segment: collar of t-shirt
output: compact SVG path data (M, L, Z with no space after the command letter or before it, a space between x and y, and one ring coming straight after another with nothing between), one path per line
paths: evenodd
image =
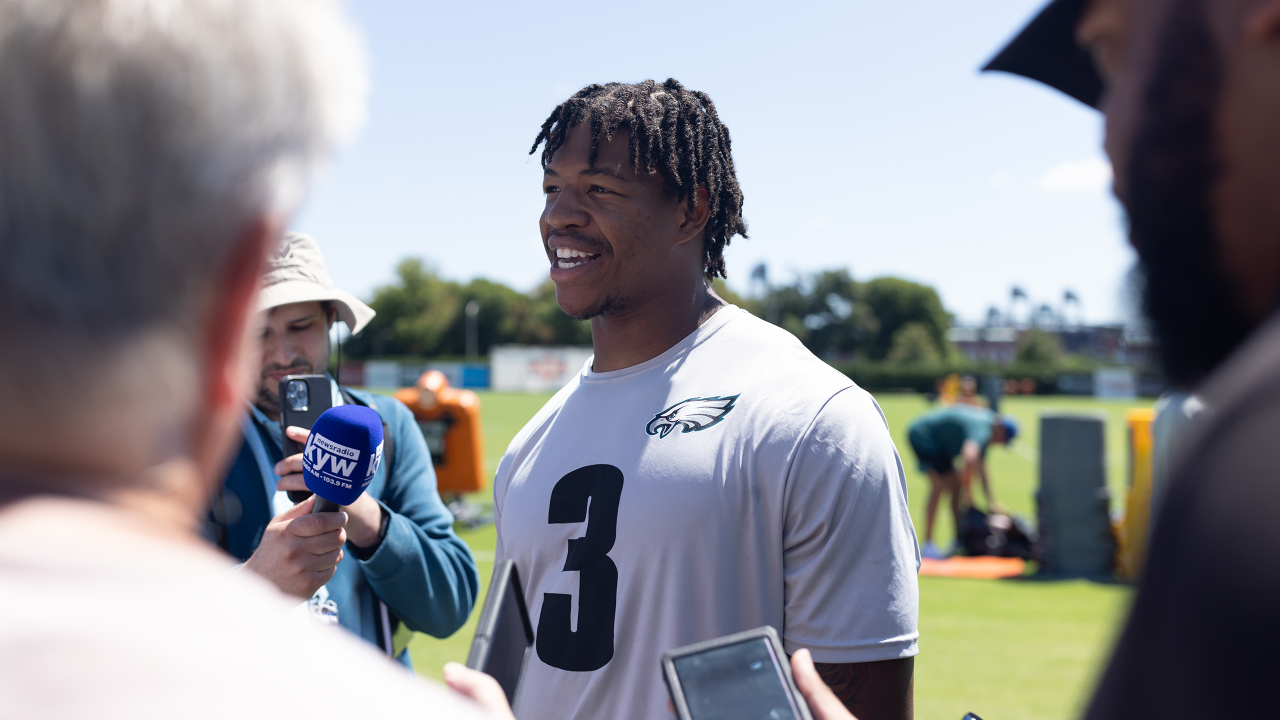
M619 370L604 372L596 372L591 368L595 356L588 360L580 374L580 381L584 384L616 382L643 374L654 368L664 367L706 341L722 328L732 321L742 316L745 311L733 305L726 305L716 312L700 326L676 344L661 354L645 362Z
M268 501L273 509L273 515L277 515L293 506L285 491L277 491L279 476L275 474L272 454L268 452L262 437L263 431L273 441L278 455L283 453L283 434L279 422L270 418L254 405L250 403L248 407L250 412L244 419L243 433L259 468ZM344 401L338 383L329 375L333 407L343 405Z

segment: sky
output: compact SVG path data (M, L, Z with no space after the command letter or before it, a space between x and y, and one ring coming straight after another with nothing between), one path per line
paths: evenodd
M546 279L548 267L536 225L543 206L540 164L528 151L546 115L572 93L591 82L679 79L686 87L709 93L731 134L750 238L735 238L726 253L731 288L746 292L751 269L763 261L774 284L821 270L846 267L859 281L890 274L933 285L960 322L981 322L989 307L1007 308L1012 286L1022 287L1034 303L1058 306L1068 289L1078 295L1085 320L1110 323L1128 317L1123 280L1135 257L1124 238L1122 213L1110 193L1110 167L1101 149L1102 119L1096 112L1034 82L977 71L1040 7L1042 0L777 2L514 3L348 0L348 12L363 34L372 69L368 120L319 180L293 226L318 238L335 284L366 299L394 278L394 266L405 257L422 257L444 277L464 281L481 276L526 291Z

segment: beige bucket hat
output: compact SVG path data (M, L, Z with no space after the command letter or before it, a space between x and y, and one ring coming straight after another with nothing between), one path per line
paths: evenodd
M312 237L298 232L286 232L277 253L269 259L257 308L258 312L264 312L276 307L299 302L328 301L334 304L339 319L346 323L352 335L360 332L377 314L374 310L351 294L334 287L318 245Z

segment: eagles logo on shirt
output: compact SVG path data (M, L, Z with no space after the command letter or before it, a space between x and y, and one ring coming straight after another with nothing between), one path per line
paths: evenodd
M731 409L732 410L739 395L723 397L692 398L676 404L658 413L648 424L646 430L648 435L658 435L660 439L664 438L676 428L680 428L682 433L704 430L721 422Z

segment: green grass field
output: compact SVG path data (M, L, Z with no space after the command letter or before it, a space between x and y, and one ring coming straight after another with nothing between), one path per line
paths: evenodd
M1128 587L1085 582L987 581L935 578L920 578L920 654L916 660L915 715L923 720L958 720L969 710L988 720L1015 718L1025 720L1077 718L1129 601ZM1142 402L1103 402L1085 398L1007 398L1002 410L1019 418L1023 432L1011 448L992 448L987 457L997 497L1015 513L1034 519L1039 414L1048 411L1092 412L1106 415L1109 481L1116 507L1122 500L1126 462L1124 412L1130 408L1150 405ZM491 476L509 441L550 396L497 393L481 393L487 470ZM909 420L929 407L922 395L877 395L907 468L912 517L921 533L927 480L917 471L904 434ZM443 641L418 634L409 647L419 673L439 679L444 662L465 660L482 598L466 627ZM461 534L474 551L484 587L492 571L495 531L490 526ZM945 543L953 532L947 513L940 513L937 538ZM474 497L488 503L487 492Z

